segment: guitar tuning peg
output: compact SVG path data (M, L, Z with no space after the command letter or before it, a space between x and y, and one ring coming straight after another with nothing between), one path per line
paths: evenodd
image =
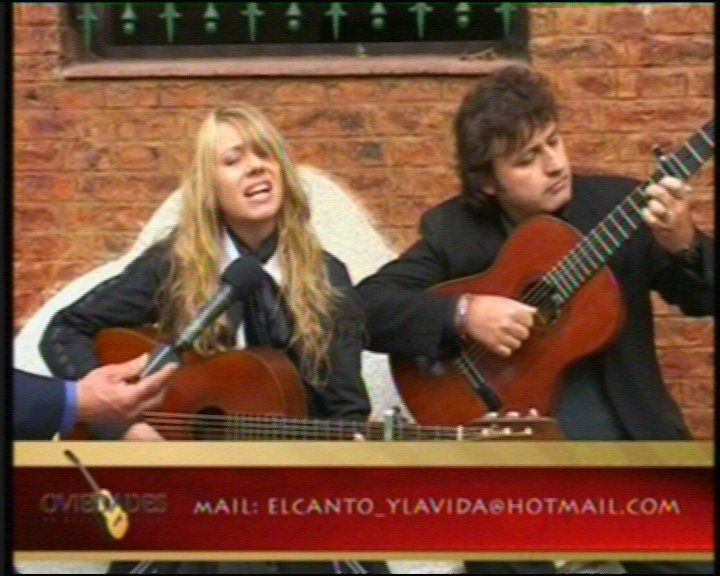
M517 411L508 411L505 416L508 418L518 418L520 417L520 413Z
M502 430L502 434L508 436L512 434L512 429L509 427L503 427Z
M496 419L499 417L499 413L494 411L490 411L492 412L488 412L485 414L485 418L490 419Z
M534 418L540 417L539 416L539 411L535 408L533 407L528 410L528 416Z

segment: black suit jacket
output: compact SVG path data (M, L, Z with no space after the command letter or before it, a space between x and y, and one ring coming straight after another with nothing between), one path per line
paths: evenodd
M452 321L456 298L431 294L424 291L438 283L482 272L492 264L507 236L499 217L478 215L463 206L459 197L455 197L426 212L420 224L421 239L399 258L385 266L358 286L367 317L371 349L392 354L438 356L456 346L457 336ZM690 436L679 409L669 394L662 380L655 349L650 291L658 291L668 302L679 306L687 315L707 315L713 313L713 243L698 231L702 260L696 270L688 269L658 246L648 228L643 225L608 262L619 283L626 305L626 322L618 340L602 353L603 374L607 393L623 424L634 439L682 439ZM573 198L564 210L562 217L585 235L639 183L625 178L575 176L573 183Z
M19 370L13 370L13 439L22 440L50 439L60 428L65 402L65 386L63 380L35 375Z

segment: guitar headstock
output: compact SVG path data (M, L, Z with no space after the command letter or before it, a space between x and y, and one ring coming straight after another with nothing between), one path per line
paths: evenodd
M501 440L562 440L564 437L555 418L540 415L535 409L530 409L525 415L517 411L508 411L504 413L489 412L466 426L465 436L480 440L496 439Z

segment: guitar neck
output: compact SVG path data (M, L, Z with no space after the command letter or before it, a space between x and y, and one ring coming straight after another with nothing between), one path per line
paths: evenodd
M356 440L394 440L404 441L449 440L456 441L486 439L504 437L538 437L540 432L534 428L539 423L545 424L548 419L536 418L510 418L490 420L466 426L429 426L403 422L394 415L383 422L356 422L352 421L296 418L274 415L215 415L155 413L145 413L145 419L167 439L172 440L177 433L185 434L189 431L192 437L207 440L300 440L313 441Z
M362 422L316 419L303 419L278 416L265 416L233 415L227 417L223 432L227 440L319 440L429 440L444 439L455 440L462 437L463 427L452 428L415 425L402 422L385 423L381 422Z
M80 461L74 453L69 450L65 450L64 452L66 456L71 462L77 466L92 489L95 493L99 493L101 489L97 483L86 468Z
M714 120L699 129L676 153L661 157L658 167L648 180L633 191L580 241L570 253L545 275L544 282L557 289L559 305L569 300L576 291L603 266L632 235L639 227L643 221L642 210L647 205L648 197L646 190L649 185L659 182L664 176L671 176L684 181L696 173L706 160L712 156L714 149Z

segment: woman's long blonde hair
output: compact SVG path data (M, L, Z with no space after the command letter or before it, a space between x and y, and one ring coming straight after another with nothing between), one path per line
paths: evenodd
M248 147L258 154L275 158L279 164L283 191L283 198L278 217L278 241L277 250L283 274L280 290L293 320L293 327L290 344L302 360L300 368L304 378L312 385L323 385L329 365L328 351L333 329L332 316L336 295L327 276L322 249L310 227L309 202L294 165L290 160L284 140L263 114L248 104L231 108L220 108L211 112L202 123L196 138L193 161L184 182L180 220L172 238L170 276L165 285L160 324L162 330L176 335L191 320L218 289L223 254L220 240L223 227L222 213L215 192L216 141L219 124L226 123L235 127ZM197 352L204 355L226 350L228 341L228 320L224 315L196 340L194 347Z

